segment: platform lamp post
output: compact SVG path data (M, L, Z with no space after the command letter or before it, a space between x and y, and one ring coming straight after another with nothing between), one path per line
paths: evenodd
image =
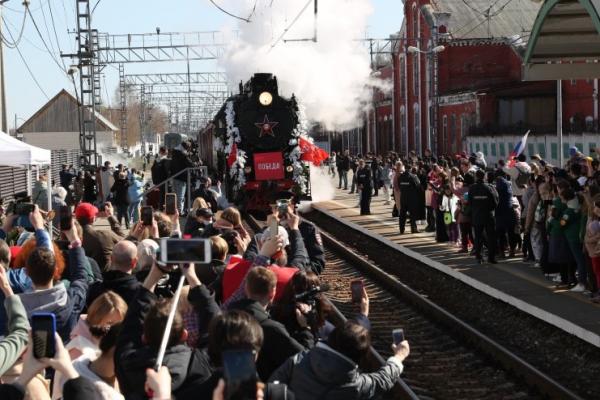
M414 46L408 46L407 51L410 54L418 53L426 55L429 61L429 82L430 80L429 89L429 117L430 119L428 136L427 141L427 147L432 150L432 154L437 155L437 120L438 104L437 71L437 54L445 50L445 46L440 45L424 51Z

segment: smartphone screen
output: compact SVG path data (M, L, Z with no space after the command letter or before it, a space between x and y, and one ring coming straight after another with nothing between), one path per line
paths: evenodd
M225 399L232 400L244 400L256 398L257 384L257 375L253 351L243 350L230 350L222 352L222 357L224 377L226 383L225 394Z
M394 344L397 345L403 341L404 341L404 333L403 329L394 329L392 333L393 339Z
M60 217L60 230L63 231L67 231L71 229L72 225L72 214L70 206L61 206L60 209L59 213Z
M175 215L176 213L176 205L177 197L175 193L167 193L165 196L165 211L167 215Z
M33 354L35 358L52 358L55 354L55 341L56 323L54 314L50 313L34 313L31 317L31 321L33 344Z
M363 292L364 284L362 280L353 280L351 283L351 290L352 302L355 303L360 303L363 297Z
M152 225L153 215L153 208L150 206L143 206L141 210L141 218L143 225L147 226L151 226Z
M164 238L161 241L161 262L169 264L187 263L206 264L211 261L211 247L209 239L186 239Z

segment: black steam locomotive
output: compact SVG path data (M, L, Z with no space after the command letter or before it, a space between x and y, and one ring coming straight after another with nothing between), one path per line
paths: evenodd
M266 73L255 74L248 82L240 86L240 93L228 98L207 128L198 135L200 157L215 170L217 175L225 184L225 188L228 199L246 211L259 216L269 211L269 204L279 198L289 198L291 193L298 199L310 198L309 165L301 160L300 143L300 135L305 133L299 117L298 105L294 96L288 99L279 95L276 76Z

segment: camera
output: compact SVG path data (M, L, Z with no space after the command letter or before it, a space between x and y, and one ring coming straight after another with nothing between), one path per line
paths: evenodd
M317 308L316 308L318 297L321 293L326 292L330 289L329 285L324 283L318 286L314 286L307 290L294 296L295 303L304 303L310 306L311 310L306 316L307 321L309 326L313 326L317 320Z

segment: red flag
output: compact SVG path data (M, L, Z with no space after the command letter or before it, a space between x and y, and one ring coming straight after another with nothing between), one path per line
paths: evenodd
M300 149L302 153L301 160L311 162L315 165L320 165L323 161L329 157L329 154L325 151L312 143L308 140L300 137L299 142Z
M231 150L229 155L227 159L227 164L229 168L237 161L237 152L238 154L237 144L234 142L231 148Z

